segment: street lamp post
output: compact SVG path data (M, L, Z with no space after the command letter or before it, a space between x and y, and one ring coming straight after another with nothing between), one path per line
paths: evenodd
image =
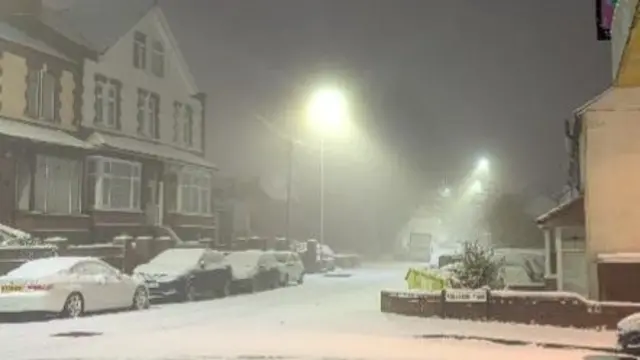
M324 244L325 228L325 137L330 133L336 133L344 131L344 126L347 110L346 100L343 94L339 89L333 88L323 88L313 93L308 105L307 114L310 120L320 133L320 213L319 220L320 224L319 239L320 244Z
M325 146L324 135L322 135L320 141L320 231L319 240L320 244L324 244L324 233L325 211Z
M292 196L293 169L294 155L294 143L293 139L289 139L288 146L288 160L287 178L286 191L286 198L285 221L285 238L287 243L290 248L292 244L291 235L291 228Z

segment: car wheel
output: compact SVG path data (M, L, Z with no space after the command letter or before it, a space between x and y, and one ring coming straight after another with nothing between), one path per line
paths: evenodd
M282 287L284 287L288 286L290 280L289 279L288 273L287 275L285 275L283 282L281 284Z
M297 282L300 286L301 285L304 283L304 273L301 273L299 278Z
M220 289L218 290L217 295L220 297L226 297L230 295L231 293L231 279L225 279Z
M142 287L140 287L136 289L136 290L133 297L132 308L132 310L141 310L148 309L150 305L149 295L148 294L147 290Z
M77 292L72 292L67 298L64 305L61 316L68 318L76 318L82 316L84 312L84 299L82 295Z
M196 300L197 296L196 291L196 289L191 282L187 282L184 292L184 301L188 302L192 302Z
M260 290L260 283L257 277L254 277L250 279L248 291L251 293L252 293L256 292Z

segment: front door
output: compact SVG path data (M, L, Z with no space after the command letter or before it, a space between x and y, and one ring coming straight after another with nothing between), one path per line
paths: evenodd
M15 168L13 158L5 155L0 150L0 223L7 225L11 225L13 221L14 200L15 196L14 186Z

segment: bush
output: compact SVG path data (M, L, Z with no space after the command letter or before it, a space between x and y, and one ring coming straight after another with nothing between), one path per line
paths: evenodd
M488 287L493 289L496 288L502 288L504 284L501 284L500 274L500 270L503 265L503 260L498 260L492 249L484 246L477 241L464 242L460 262L452 270L451 286L454 288L477 289Z

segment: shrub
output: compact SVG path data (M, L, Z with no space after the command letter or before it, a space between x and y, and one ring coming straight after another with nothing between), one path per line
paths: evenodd
M503 264L503 260L497 259L492 249L481 244L477 241L464 242L460 262L452 270L452 274L451 285L453 288L478 289L487 287L492 288L502 288L504 284L501 284L500 274L500 270Z

